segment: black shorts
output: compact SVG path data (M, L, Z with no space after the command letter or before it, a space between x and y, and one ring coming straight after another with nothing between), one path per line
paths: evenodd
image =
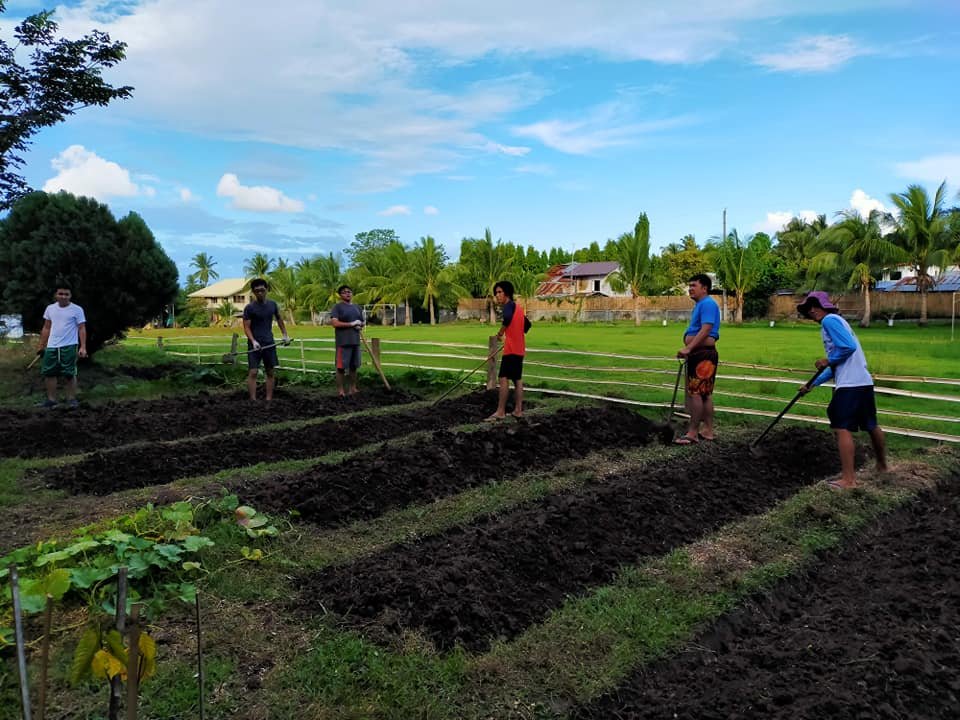
M878 425L874 390L873 386L852 387L835 388L827 412L831 428L847 430L853 432L859 430L870 431Z
M264 348L259 351L250 351L248 354L248 369L253 370L259 369L261 362L266 370L271 370L279 365L276 346L272 347ZM260 343L263 345L268 345L273 344L272 341L268 343Z
M524 355L504 355L502 358L498 377L502 378L506 378L515 382L522 378L523 363Z

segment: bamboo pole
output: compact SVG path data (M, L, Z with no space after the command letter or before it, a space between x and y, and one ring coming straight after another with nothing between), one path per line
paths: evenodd
M23 716L24 720L31 720L31 710L25 651L25 645L19 589L19 579L16 565L12 563L9 567L11 590L14 609L15 637Z
M197 668L199 707L199 714L200 720L204 720L205 714L204 687L203 652L201 622L200 595L198 588L195 595L195 612L196 624L197 646Z
M41 647L40 659L41 667L40 672L38 704L38 716L39 720L45 720L46 700L46 696L48 673L50 638L52 622L53 597L48 594L46 598L44 617L44 632Z
M122 637L125 631L126 619L127 577L127 567L119 567L117 583L117 599L115 617L115 627ZM122 692L122 681L119 675L112 677L110 684L110 700L108 712L109 720L119 720L120 701Z
M131 609L130 624L128 633L129 641L127 665L127 683L126 720L137 720L139 688L139 646L140 626L139 622L140 604L134 604Z

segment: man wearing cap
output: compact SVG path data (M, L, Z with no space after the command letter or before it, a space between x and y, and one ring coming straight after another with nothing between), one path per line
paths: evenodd
M849 324L839 314L838 309L824 291L813 291L796 307L802 316L817 321L821 326L822 339L827 357L816 360L815 367L821 371L818 376L800 388L800 394L807 394L812 388L834 378L834 391L827 411L831 428L835 431L841 462L841 479L828 483L832 489L847 489L856 487L854 431L864 430L869 433L876 458L878 472L886 471L885 442L884 434L878 423L874 392L874 384L861 346Z

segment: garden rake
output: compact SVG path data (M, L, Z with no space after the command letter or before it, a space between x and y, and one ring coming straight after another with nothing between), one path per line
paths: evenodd
M758 446L760 442L780 420L793 406L804 393L802 387L784 408L756 439L750 443L749 449L752 454L759 457L763 455L763 451ZM824 366L823 368L819 368L804 386L812 386L812 384L824 371L829 366Z
M503 349L503 345L498 345L498 347L485 357L483 361L458 381L440 396L434 400L432 404L436 404L449 395L474 374L483 367Z

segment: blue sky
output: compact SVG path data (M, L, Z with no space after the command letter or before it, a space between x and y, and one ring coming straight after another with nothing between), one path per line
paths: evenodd
M960 186L960 102L955 86L960 73L960 3L955 0L819 0L527 1L276 0L267 4L245 0L88 0L57 5L55 16L65 34L75 36L97 27L128 44L127 59L107 75L110 82L135 86L133 100L84 111L35 137L25 173L34 187L95 196L119 214L140 212L185 278L191 257L202 250L215 258L221 277L240 276L243 260L258 251L290 259L343 250L357 232L379 227L394 228L406 244L432 234L455 259L463 236L478 237L489 226L495 238L540 248L585 246L631 229L640 211L649 214L654 249L693 233L700 243L721 232L722 211L741 234L776 231L791 215L891 206L889 195L917 182L932 190L946 179L952 203ZM41 6L12 0L0 20L8 39L11 24Z

